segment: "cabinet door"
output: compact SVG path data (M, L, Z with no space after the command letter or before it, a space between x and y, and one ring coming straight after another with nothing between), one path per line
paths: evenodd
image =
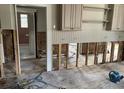
M73 17L73 27L72 25L73 29L74 30L80 30L81 28L81 24L82 10L82 5L76 4L74 5L73 6L73 15L72 13Z
M120 31L124 31L124 5L119 5L119 9L118 18L118 30Z
M71 27L72 29L72 14L73 16L72 11L72 5L70 4L65 4L67 5L62 5L62 30L70 30Z
M118 29L118 15L119 11L119 7L116 3L116 5L114 5L114 10L112 23L112 30L114 30L114 31Z

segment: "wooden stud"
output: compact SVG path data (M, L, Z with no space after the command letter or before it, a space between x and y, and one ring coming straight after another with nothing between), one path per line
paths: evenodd
M118 53L117 57L117 61L120 62L121 60L121 42L119 42Z
M121 61L124 61L124 41L122 41L122 45L121 52L122 52L121 57Z
M110 58L110 62L113 62L114 53L115 43L113 42L111 42L111 51Z
M14 45L15 53L15 57L16 69L16 75L21 75L21 71L20 62L19 52L19 48L17 47L19 47L19 43L17 41L17 35L16 31L13 31L14 36L13 34L14 38Z
M14 5L15 17L14 15L15 19L15 21L16 25L15 23L16 30L13 31L14 45L15 55L16 69L16 75L21 75L21 69L20 60L20 56L19 43L19 37L18 28L18 24L17 11L16 5Z
M89 48L89 43L86 43L86 52L85 61L85 65L88 65L88 60Z
M76 60L76 67L78 67L79 55L79 43L77 43L77 49Z
M95 43L95 47L94 56L94 64L97 64L98 62L98 43Z
M5 76L3 64L4 63L0 62L0 66L1 70L0 68L1 72L1 78L4 78Z
M5 77L4 68L1 56L0 59L0 66L1 74L1 78L4 78ZM2 41L0 41L2 45L3 45L3 36L1 32L0 34L0 40ZM2 47L1 45L1 49L3 49L3 46ZM3 55L4 55L4 54L3 53Z
M117 62L121 62L122 60L123 48L123 41L120 41L119 44L118 53L117 58Z
M104 47L103 54L102 63L105 63L106 61L106 56L107 44L108 43L104 42Z
M62 46L63 45L59 44L59 49L58 56L59 68L60 70L61 64L61 48Z
M69 45L67 43L66 48L66 58L65 67L67 70L68 66L68 55Z

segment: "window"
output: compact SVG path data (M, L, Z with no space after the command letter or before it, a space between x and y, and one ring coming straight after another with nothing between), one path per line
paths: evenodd
M21 24L21 28L28 28L28 15L26 14L20 14Z

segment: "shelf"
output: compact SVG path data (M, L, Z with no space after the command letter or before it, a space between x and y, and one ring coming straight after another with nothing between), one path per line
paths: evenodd
M106 20L82 20L83 23L108 23L110 21Z
M110 8L108 8L96 7L84 6L82 7L84 8L95 9L106 10L110 10Z

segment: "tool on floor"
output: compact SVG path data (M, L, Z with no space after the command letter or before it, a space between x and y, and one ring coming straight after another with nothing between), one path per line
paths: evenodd
M115 83L120 82L120 79L121 81L124 77L124 76L119 74L119 72L115 71L110 71L109 73L109 77L110 81Z

